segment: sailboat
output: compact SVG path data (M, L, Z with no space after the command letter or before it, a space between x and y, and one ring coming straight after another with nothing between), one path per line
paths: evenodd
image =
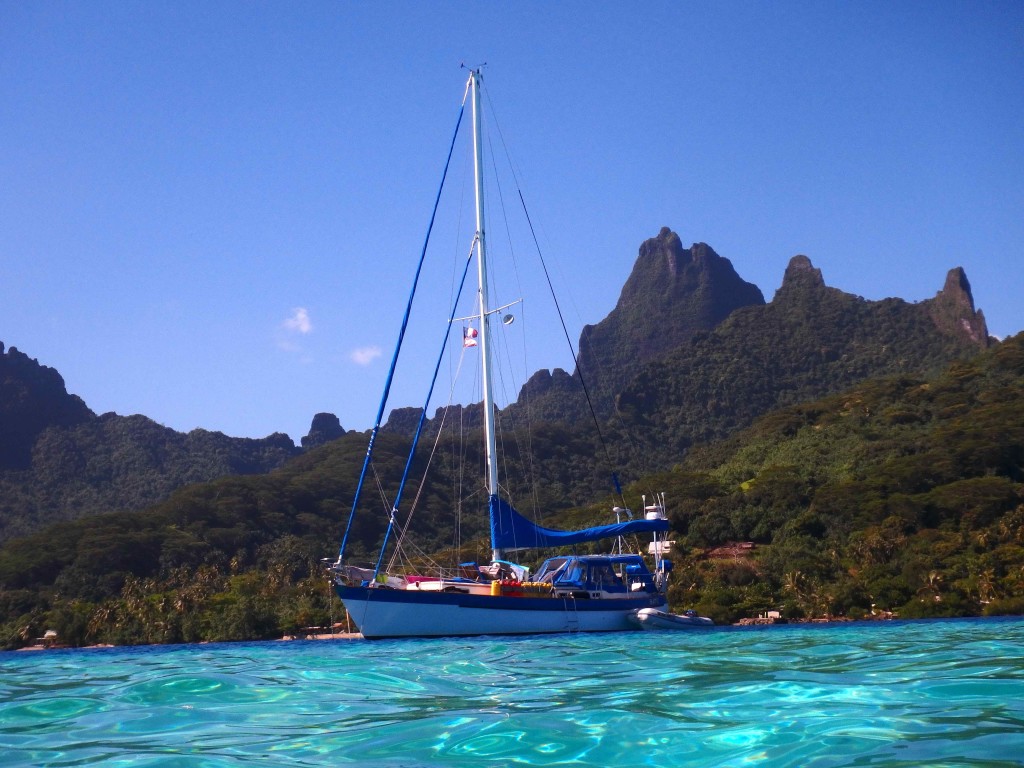
M616 507L617 523L571 531L556 530L539 525L518 512L499 492L494 393L491 366L491 321L504 307L490 307L484 201L481 114L481 70L471 69L462 106L470 100L472 119L475 213L475 230L470 258L475 256L477 280L474 332L465 342L479 346L492 562L484 565L464 564L461 573L446 576L391 573L382 567L384 546L374 568L346 563L347 548L363 482L366 478L409 315L410 299L385 387L337 560L329 565L335 588L353 623L365 638L434 637L635 630L637 612L647 608L667 612L666 589L672 563L664 557L670 543L664 540L669 528L663 494L644 501L644 515L621 521L624 508ZM562 552L578 544L604 540L619 542L618 550L608 554L558 554L548 558L535 572L509 558L530 550L553 549ZM650 534L653 569L642 555L623 551L622 536ZM401 488L393 504L385 542L395 526ZM412 448L419 439L427 410L424 406ZM412 461L411 450L402 484L403 488Z

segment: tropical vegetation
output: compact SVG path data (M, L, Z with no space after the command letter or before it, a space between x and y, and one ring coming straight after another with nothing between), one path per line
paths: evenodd
M648 477L626 489L626 498L636 509L641 492L666 491L672 518L677 564L670 595L673 608L693 607L722 623L776 609L788 618L861 618L893 612L904 618L1024 612L1024 335L1020 335L931 379L901 376L869 380L842 393L772 412L728 439L694 448L676 468ZM20 646L52 627L70 644L165 642L273 637L342 619L319 562L333 553L351 502L351 479L357 474L365 447L361 435L348 435L263 476L227 478L184 489L146 512L104 515L51 527L36 535L8 542L0 551L0 639L8 647ZM465 545L456 551L446 531L460 511L453 500L450 472L446 479L422 488L424 508L448 512L417 520L418 535L432 554L455 560L487 557L485 526L463 519ZM554 477L590 439L545 425L525 444ZM382 488L398 476L407 444L401 436L384 434L376 465ZM354 554L372 562L385 518L372 512L353 532ZM611 499L562 513L552 524L608 519Z

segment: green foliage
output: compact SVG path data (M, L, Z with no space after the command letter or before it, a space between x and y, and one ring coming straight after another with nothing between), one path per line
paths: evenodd
M142 416L88 415L73 424L59 423L46 426L31 434L30 460L14 467L0 463L0 542L10 537L29 534L49 523L113 511L143 509L167 498L177 488L229 475L265 473L299 453L289 438L279 434L258 440L228 437L222 434L198 429L186 434L175 432Z
M871 302L824 285L786 285L770 304L739 309L711 331L699 334L663 359L644 367L618 397L619 410L631 430L636 430L652 455L673 462L693 446L722 439L771 411L839 392L872 377L935 374L953 360L975 355L985 346L936 326L929 302L914 305L895 299ZM915 403L904 403L882 415L864 410L864 405L851 400L841 414L845 421L871 420L882 428L913 423L922 416ZM762 425L788 437L795 436L815 414L811 409L777 411ZM900 379L889 379L881 388L899 387Z
M224 640L277 636L304 626L320 626L328 622L326 582L319 560L336 552L352 505L352 489L366 452L364 436L352 434L307 453L270 475L226 478L181 489L164 502L143 512L97 515L57 525L0 546L0 620L8 645L18 645L44 624L75 642L125 643ZM458 476L455 456L482 464L480 434L474 431L464 443L452 435L442 435L430 484L409 486L399 514L417 511L404 526L423 551L443 554L446 565L489 554L487 521L483 508L462 509L454 499ZM575 453L593 453L592 436L552 425L527 434L504 434L511 448L503 466L510 478L529 465L549 490L531 498L521 483L506 484L525 512L564 509L567 499L552 502L565 479L551 474L549 463L565 465ZM354 562L375 562L392 501L367 491L360 502L351 530L347 557ZM408 442L397 434L379 434L372 473L383 488L394 488L404 468ZM592 482L593 465L577 461L579 484ZM454 548L451 532L459 527L465 544ZM426 456L416 457L413 474L421 473ZM188 576L203 574L197 583Z
M945 373L928 381L900 377L866 382L838 395L771 413L728 440L693 452L677 471L684 486L695 477L717 476L720 485L708 485L702 499L685 501L686 513L673 518L689 546L710 547L733 538L757 541L758 586L772 589L773 606L800 616L862 616L885 610L909 617L955 616L1019 612L1024 573L1024 338L1023 334L970 361L955 364ZM744 586L717 577L687 596L697 604L729 616L742 601ZM703 565L709 577L717 566L710 562Z
M678 549L685 554L669 597L674 608L694 607L721 622L780 608L790 617L862 616L889 609L906 616L948 616L1016 611L1024 588L1024 339L1021 335L930 380L902 375L867 382L818 400L772 412L726 440L695 448L676 466L627 489L629 499L661 489L667 491ZM53 627L69 642L171 642L269 637L330 621L332 602L317 560L332 554L341 538L365 451L364 436L350 435L298 457L270 475L225 478L184 488L144 512L104 514L56 525L0 547L0 638L9 648L26 643ZM566 510L567 504L591 501L603 484L597 433L563 424L547 424L527 431L507 424L501 440L508 453L501 481L520 510L548 514L547 524L607 522L608 504ZM442 553L454 562L487 549L484 516L459 504L457 457L482 465L480 440L441 434L429 481L407 489L400 513L417 510L407 527L427 553ZM363 497L350 534L349 559L374 562L393 499ZM395 488L409 443L398 434L379 435L373 474L383 488ZM735 539L757 543L752 559L726 563L705 558L707 549ZM536 493L513 480L521 471L539 481ZM467 545L459 550L449 533L460 525ZM414 460L413 477L420 477L428 459L425 453ZM100 475L109 471L101 462L88 464Z

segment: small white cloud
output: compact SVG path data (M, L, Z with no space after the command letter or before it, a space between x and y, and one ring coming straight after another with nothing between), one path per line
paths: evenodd
M355 349L350 354L351 361L358 365L363 366L369 365L373 360L381 356L382 352L380 348L376 346L370 346Z
M284 321L283 326L288 331L305 335L310 333L313 328L308 309L301 307L293 309L291 316Z

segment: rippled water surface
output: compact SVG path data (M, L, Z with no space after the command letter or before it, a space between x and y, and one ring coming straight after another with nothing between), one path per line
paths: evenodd
M1024 619L726 629L689 633L625 633L560 637L391 641L317 641L12 653L0 653L0 765L209 766L275 765L486 766L524 765L621 766L985 766L1024 764Z

